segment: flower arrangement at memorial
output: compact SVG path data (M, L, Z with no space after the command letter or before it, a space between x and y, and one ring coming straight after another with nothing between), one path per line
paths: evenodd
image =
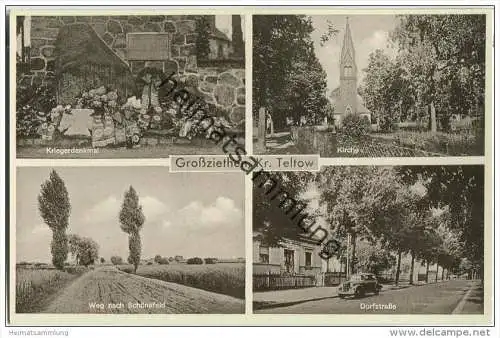
M93 147L101 147L125 145L129 147L139 146L142 137L148 134L165 135L190 139L197 137L209 138L211 133L219 128L231 128L232 126L224 116L228 114L212 104L203 102L197 89L179 80L178 87L187 89L192 95L188 101L198 99L198 104L191 106L180 100L176 101L174 95L161 95L160 87L162 78L157 71L146 70L138 76L139 82L137 87L142 88L140 98L133 96L129 97L125 100L120 98L116 90L102 86L84 91L74 100L74 104L65 106L56 105L55 94L42 96L51 99L42 108L40 104L31 105L29 100L20 100L25 104L17 106L17 131L20 136L36 136L48 141L54 140L57 135L64 135L67 130L61 130L61 121L65 114L72 114L72 109L92 109L87 127L90 134Z

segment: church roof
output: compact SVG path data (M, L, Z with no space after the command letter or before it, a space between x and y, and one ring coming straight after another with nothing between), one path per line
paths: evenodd
M341 57L341 64L347 63L345 62L347 61L351 61L355 62L355 51L353 42L348 18L346 18L346 26L344 34L344 38L342 46Z
M335 114L339 113L343 113L343 109L340 109L339 104L340 106L340 98L339 100L340 92L340 87L336 87L331 93L329 97L332 104L334 108L334 112ZM356 96L357 105L356 109L355 109L357 113L370 113L370 111L365 107L363 98L358 94ZM338 110L342 110L341 112Z

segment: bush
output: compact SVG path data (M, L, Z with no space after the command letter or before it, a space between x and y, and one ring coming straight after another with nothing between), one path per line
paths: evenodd
M153 265L153 263L151 262L147 262L146 266L147 265Z
M204 260L205 264L215 264L217 263L217 259L215 258L205 258Z
M123 264L123 259L121 257L117 256L112 256L110 260L113 265L119 265Z
M169 262L168 258L164 257L161 257L157 262L158 264L163 265L169 264Z
M367 135L370 130L370 122L366 117L362 117L358 114L349 114L343 119L342 124L341 132L350 138L355 138L357 139Z
M203 260L202 259L198 257L193 257L195 258L190 258L187 260L187 264L203 264Z

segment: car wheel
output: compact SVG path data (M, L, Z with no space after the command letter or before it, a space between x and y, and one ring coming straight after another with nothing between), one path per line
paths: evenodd
M346 297L343 295L339 295L339 298L344 299Z
M364 294L364 290L361 289L361 288L357 288L359 289L356 289L355 293L355 297L358 298L362 297Z
M376 288L374 293L377 295L380 293L380 289L378 288Z

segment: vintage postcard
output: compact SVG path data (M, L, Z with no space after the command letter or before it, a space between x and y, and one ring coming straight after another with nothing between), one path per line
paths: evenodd
M22 167L17 170L15 265L14 303L16 314L241 314L245 312L245 268L244 183L242 175L223 173L170 173L166 167Z
M224 132L224 137L234 137L244 144L245 124L245 66L244 15L133 15L109 16L97 11L96 15L73 15L63 16L41 15L20 15L12 18L15 22L15 40L10 43L16 53L11 65L15 72L15 110L12 114L12 120L15 124L17 157L24 158L163 158L173 154L214 154L223 153L210 137L213 131Z
M202 8L158 7L130 8L89 6L85 8L12 8L9 18L10 75L10 183L8 269L8 325L245 326L488 325L493 323L493 89L493 9L488 7L236 7Z
M255 153L278 154L319 154L323 157L381 157L484 156L485 128L485 116L492 113L485 108L487 66L487 22L485 14L455 13L429 15L412 13L376 14L364 13L360 15L354 11L341 15L253 15L253 49L252 72L254 143Z
M484 165L464 165L457 166L329 166L316 173L304 172L288 172L274 173L254 181L253 212L253 308L256 314L445 314L449 315L484 314L486 287L490 282L485 281L485 225L491 225L484 221Z

